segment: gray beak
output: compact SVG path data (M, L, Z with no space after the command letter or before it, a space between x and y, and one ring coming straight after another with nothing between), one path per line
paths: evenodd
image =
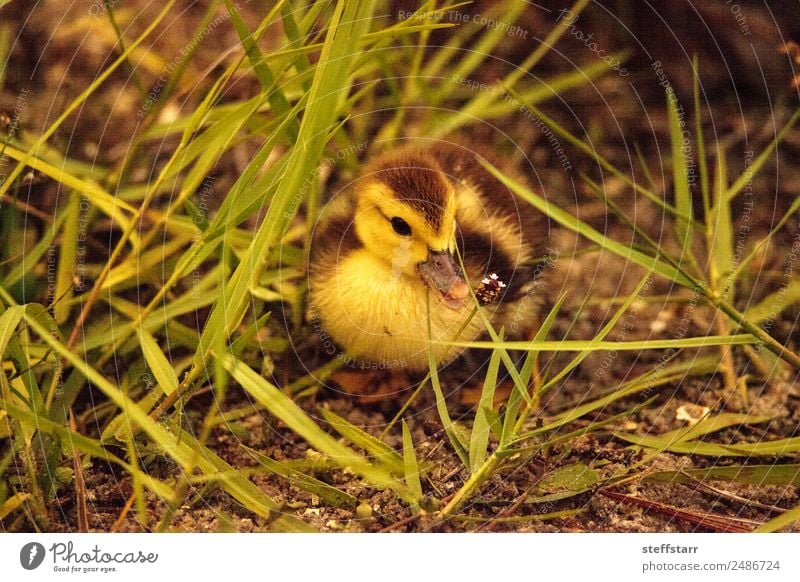
M442 303L451 309L456 310L461 309L470 294L468 285L465 280L460 268L452 254L446 251L436 251L430 250L427 261L418 264L417 269L422 279L435 292Z

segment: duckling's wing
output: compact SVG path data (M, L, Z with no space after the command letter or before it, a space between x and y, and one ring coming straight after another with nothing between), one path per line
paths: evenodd
M354 221L355 205L349 194L343 194L328 203L314 227L310 247L309 270L312 278L324 280L331 276L340 262L354 251L363 247L355 231Z
M513 301L526 293L527 286L541 273L541 269L536 269L530 264L538 257L544 255L548 233L546 217L524 201L517 197L479 162L481 158L505 173L524 183L524 179L493 153L482 147L457 141L448 143L442 143L430 148L430 154L434 157L451 180L457 192L461 189L467 188L478 197L481 212L459 212L460 250L471 279L480 278L495 272L506 285L502 299ZM472 204L469 197L463 196L464 204Z

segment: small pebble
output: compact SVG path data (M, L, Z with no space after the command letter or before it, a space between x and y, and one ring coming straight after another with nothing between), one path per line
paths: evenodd
M367 519L372 517L373 513L373 509L368 503L362 502L357 507L355 511L358 518L363 519Z

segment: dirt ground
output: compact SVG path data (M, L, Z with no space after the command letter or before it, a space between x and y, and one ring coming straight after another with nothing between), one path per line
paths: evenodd
M695 484L657 483L638 478L614 489L611 496L593 490L561 500L535 501L536 484L553 468L582 462L607 477L625 470L640 459L627 443L611 434L614 429L652 435L687 426L677 412L683 406L707 406L716 411L742 411L741 402L724 395L721 378L705 376L654 389L652 404L604 431L580 436L510 466L491 478L455 517L441 524L428 513L415 514L388 492L375 490L345 471L324 469L314 475L358 498L359 507L335 507L260 468L245 446L277 460L296 461L298 467L313 467L314 455L300 438L250 402L245 392L233 386L222 409L237 410L252 405L252 413L214 431L208 446L235 468L252 467L252 480L288 511L323 531L387 531L674 532L719 531L721 526L686 517L705 513L737 520L748 529L800 503L800 487L715 482L712 490ZM630 145L637 142L657 180L670 193L670 179L661 166L669 144L663 91L653 76L652 62L662 62L680 98L691 104L691 76L686 54L699 51L706 98L715 113L703 121L730 144L731 175L744 171L747 148L760 151L798 103L790 84L792 70L776 57L781 34L799 40L798 25L779 4L773 7L777 24L759 2L745 2L754 50L745 49L736 34L738 22L714 2L697 3L723 42L716 49L710 36L691 37L699 21L676 3L662 14L670 26L660 26L655 16L633 6L634 37L627 37L604 25L609 17L597 6L579 22L610 50L632 49L626 65L632 77L611 75L544 108L571 128L584 121L589 134L599 136L603 154L620 167L641 174ZM13 111L16 96L27 86L34 91L24 117L24 130L36 133L53 116L46 113L70 101L101 69L109 47L104 38L83 38L71 11L59 22L46 1L36 10L37 19L25 21L7 16L26 3L17 1L4 9L6 26L21 36L11 55L1 109ZM582 306L584 299L627 297L645 273L607 251L580 252L590 245L556 226L547 235L563 257L548 275L541 303L548 306L565 290L568 296L549 338L592 339L615 309L603 301ZM574 171L566 175L541 133L509 117L504 126L536 168L536 182L554 202L619 241L630 240L630 230L608 213L576 176L597 170L582 154L570 150ZM138 103L122 73L98 93L108 97L108 106L82 112L53 141L71 156L88 161L114 161L125 148ZM713 442L742 443L800 436L800 387L796 369L766 381L753 372L744 354L736 352L738 371L754 374L748 388L751 414L770 416L769 423L729 428L713 435ZM656 366L660 353L619 352L611 365L603 366L604 353L591 356L542 401L541 419L603 394L611 387ZM84 470L91 530L140 531L154 527L167 508L150 496L148 525L139 524L135 511L122 511L133 489L128 477L115 468L95 460ZM429 388L415 401L405 415L421 458L432 467L424 489L440 499L459 489L468 475L445 438ZM765 235L800 193L800 129L793 130L779 149L778 160L754 179L760 202L749 216L748 242ZM219 490L196 488L174 515L168 528L175 531L267 531L270 520L253 515ZM402 399L367 405L326 386L297 401L313 417L322 406L378 437L402 404ZM780 232L772 247L752 267L744 294L753 304L780 287L788 252L800 231L796 219ZM669 338L687 313L687 304L640 304L629 337ZM635 200L620 181L612 177L604 185L611 198L654 238L666 244L672 227L654 206ZM470 417L469 390L475 388L474 360L464 355L441 372L451 411ZM783 464L800 462L800 458L720 458L662 453L652 462L651 469L681 471L730 464ZM65 488L53 503L53 531L76 531L76 506L73 488ZM769 331L795 353L800 347L798 304L786 310ZM699 306L689 317L689 336L713 334L712 310ZM315 334L305 334L298 351L309 370L324 363ZM593 58L586 45L572 35L556 45L579 63ZM532 48L524 39L511 39L503 45L503 58L519 64ZM187 428L196 430L209 403L208 395L195 397L187 408ZM298 370L297 356L290 353L275 358L277 385ZM596 412L593 421L612 417L644 401L638 394ZM176 37L195 27L202 9L185 10L173 22ZM218 193L234 180L242 160L225 160L220 170ZM147 468L157 478L177 476L176 466L156 456ZM43 180L32 206L48 209L58 193ZM549 25L533 9L520 23L537 36ZM236 44L234 31L220 27L207 42ZM678 293L669 282L655 279L647 295ZM564 63L552 57L541 62L541 76L563 69ZM397 450L403 449L398 425L385 440ZM469 136L476 140L498 140L479 128ZM763 76L754 72L753 54L763 57ZM489 65L475 76L489 80L497 76ZM734 206L735 228L741 228L742 208ZM114 132L101 130L110 119L116 124ZM686 361L705 352L681 352ZM644 501L614 497L614 492ZM171 39L162 38L166 55ZM528 167L518 155L521 172ZM244 82L236 90L248 92Z

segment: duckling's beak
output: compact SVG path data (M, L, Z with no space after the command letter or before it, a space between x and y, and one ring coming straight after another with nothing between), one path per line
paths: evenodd
M417 268L421 277L430 288L436 291L443 304L453 310L460 310L469 295L469 288L457 263L453 254L447 251L436 251L430 250L427 261L418 264Z

